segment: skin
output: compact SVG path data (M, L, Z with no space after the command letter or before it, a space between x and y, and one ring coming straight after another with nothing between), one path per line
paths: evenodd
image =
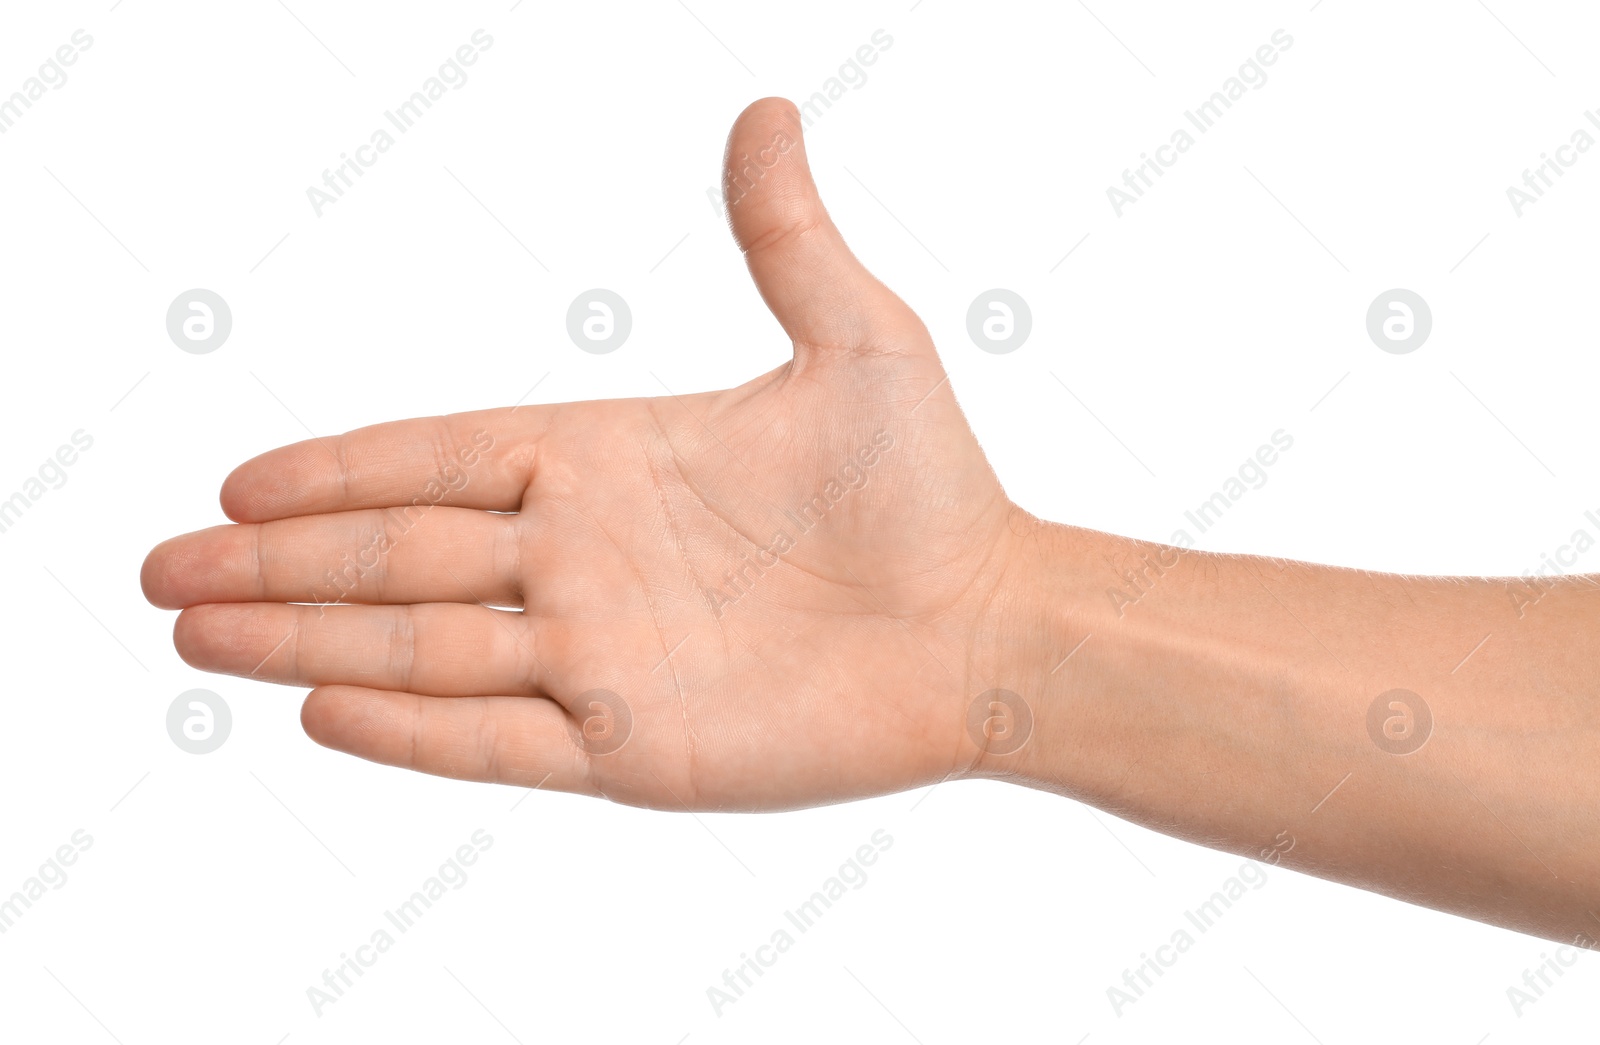
M310 688L302 725L318 743L368 759L438 775L576 792L660 809L777 810L848 800L964 777L1002 778L1072 797L1185 839L1583 947L1600 937L1599 669L1590 644L1600 620L1594 582L1399 577L1165 547L1041 521L1008 500L961 413L922 321L852 256L816 195L793 105L767 98L742 113L728 141L730 223L757 287L794 345L792 361L733 390L693 395L510 408L381 425L273 450L238 467L221 490L228 524L165 541L145 561L141 582L152 604L178 610L174 644L193 667Z

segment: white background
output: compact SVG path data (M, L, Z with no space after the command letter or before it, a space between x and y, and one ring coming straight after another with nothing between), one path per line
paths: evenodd
M661 394L736 385L787 353L709 199L729 121L756 96L807 97L880 28L894 44L808 133L822 194L859 255L927 319L973 426L1014 499L1045 517L1162 541L1277 428L1295 446L1200 545L1396 571L1522 574L1600 509L1592 479L1597 149L1519 218L1505 192L1600 107L1595 11L1578 3L1121 3L682 3L220 4L106 0L8 6L0 33L0 97L14 91L79 28L94 45L0 140L5 411L0 498L11 495L79 428L94 446L0 541L6 661L0 896L20 887L79 828L94 839L69 874L0 937L0 1006L6 1039L98 1042L590 1041L1155 1042L1196 1036L1275 1042L1556 1042L1592 1025L1600 959L1590 953L1520 1016L1506 994L1554 945L1275 869L1137 1003L1116 1014L1106 991L1241 866L1241 859L1179 843L1046 794L975 782L795 814L688 817L414 775L321 750L300 733L297 692L189 670L170 648L171 616L142 602L137 568L159 539L221 521L216 490L231 466L272 446L406 416L529 401ZM469 75L320 219L305 193L480 27L495 41ZM1280 28L1294 46L1143 199L1117 218L1105 192ZM454 890L319 1017L305 993L480 827L494 843ZM880 828L895 840L869 875L737 1002L717 1015L706 994ZM567 304L596 285L620 292L633 307L633 336L610 356L579 352L565 334ZM1033 306L1032 337L1008 356L979 352L966 335L966 306L990 287L1015 289ZM209 356L179 352L164 328L168 304L193 286L220 292L234 312L232 337ZM1432 305L1433 335L1410 355L1380 352L1364 331L1368 304L1392 286L1413 289ZM167 705L197 685L225 697L234 731L215 754L185 754L166 735Z

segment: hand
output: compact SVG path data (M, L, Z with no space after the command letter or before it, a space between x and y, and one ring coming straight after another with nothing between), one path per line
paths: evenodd
M174 644L194 667L313 688L302 709L302 725L316 742L369 759L441 775L587 793L658 808L743 809L797 807L899 790L983 769L966 713L1006 659L998 637L1018 590L1006 577L1018 519L964 421L923 323L852 256L816 195L793 105L769 98L744 111L730 135L725 181L733 230L763 297L793 342L793 361L738 388L708 394L514 408L392 423L278 449L244 464L225 480L221 504L235 522L166 541L149 554L141 578L149 600L180 609Z
M851 256L815 195L792 105L768 99L743 113L730 138L729 215L757 286L794 344L792 362L737 389L705 395L520 408L390 424L280 449L242 465L223 485L223 509L238 522L165 542L147 558L142 581L153 603L179 609L177 649L194 666L312 687L301 720L315 741L365 758L443 775L573 791L669 809L774 809L868 796L964 775L998 776L1080 799L1165 833L1569 943L1594 948L1595 794L1597 604L1588 577L1543 584L1538 618L1523 624L1502 580L1398 577L1159 546L1039 522L1007 501L962 418L923 324ZM1429 708L1420 747L1392 748L1373 718L1399 706ZM986 690L1018 692L1033 733L992 734ZM1107 588L1160 582L1134 609L1107 601ZM1470 672L1441 670L1472 649Z

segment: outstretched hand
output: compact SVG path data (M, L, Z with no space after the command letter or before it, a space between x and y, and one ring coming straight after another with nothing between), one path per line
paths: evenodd
M144 591L156 606L182 609L174 633L179 654L197 668L312 688L301 715L316 742L372 760L435 774L592 794L672 810L786 808L878 794L986 770L981 736L968 728L969 706L1005 672L1004 621L1024 612L1010 577L1018 518L964 421L923 323L853 257L816 194L793 105L769 98L746 109L730 133L725 176L731 224L757 287L794 345L792 361L737 388L705 394L511 408L391 423L281 448L246 462L225 480L221 505L234 522L169 540L152 551L143 568Z

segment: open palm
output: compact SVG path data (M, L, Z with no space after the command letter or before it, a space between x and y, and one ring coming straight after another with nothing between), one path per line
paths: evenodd
M282 448L245 463L225 481L222 506L235 522L163 542L146 560L142 582L152 603L182 609L174 637L179 653L195 667L311 687L301 719L317 742L373 760L449 776L555 788L663 808L784 808L898 790L969 770L983 753L966 722L975 695L1002 683L996 641L1016 514L967 429L922 322L853 258L815 194L793 106L775 99L754 103L736 122L728 147L731 222L759 290L794 343L793 361L738 388L707 394L513 408L393 423Z

